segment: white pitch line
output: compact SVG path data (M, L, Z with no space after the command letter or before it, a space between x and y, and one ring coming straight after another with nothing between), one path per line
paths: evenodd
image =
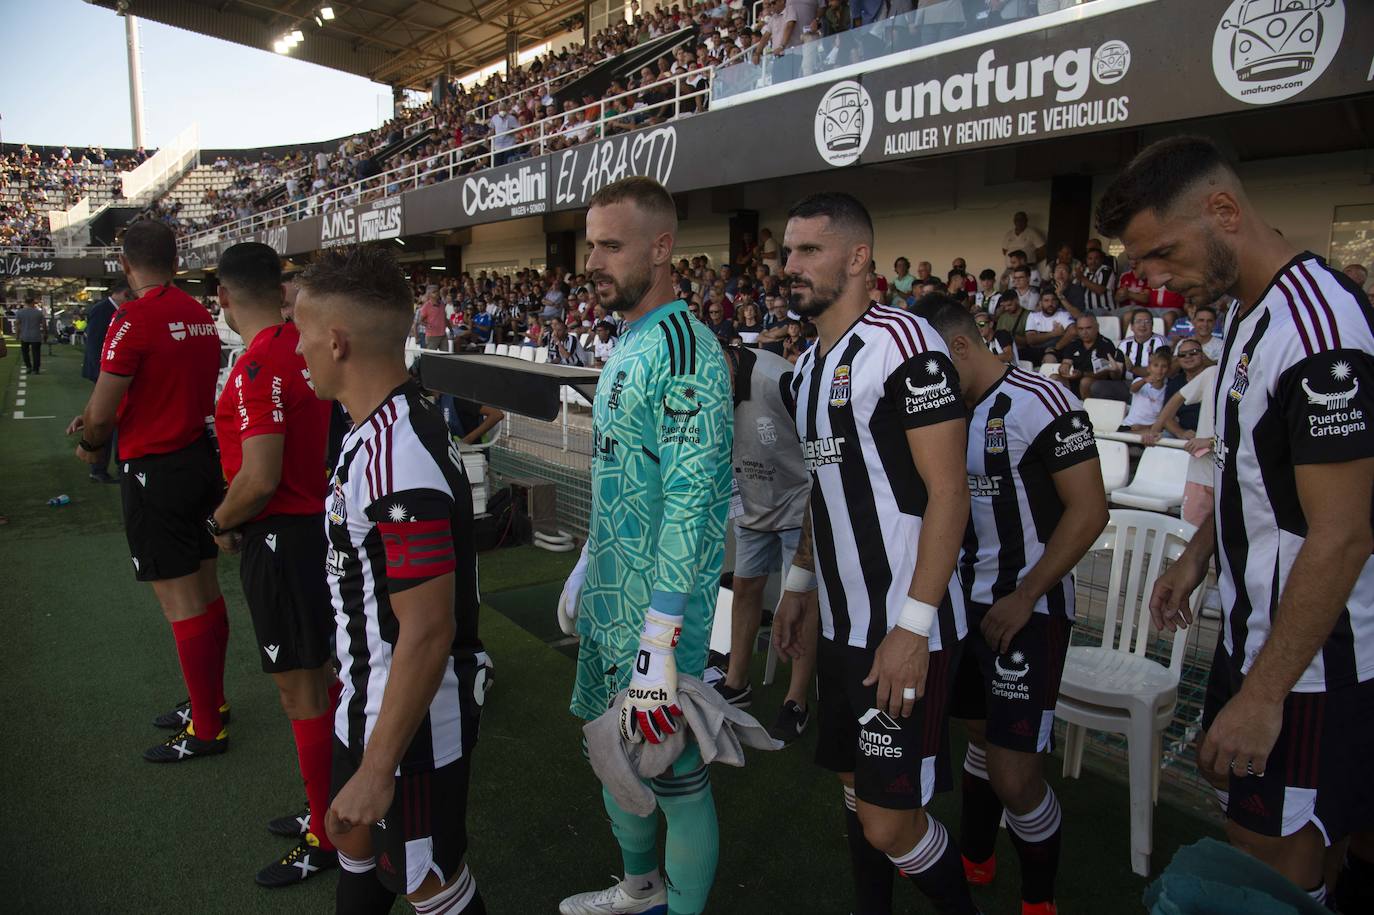
M43 416L27 416L23 415L23 411L15 411L11 418L19 420L38 420L55 418L56 417L51 415Z
M15 404L17 407L21 407L25 405L26 401L24 397L20 397L16 399Z

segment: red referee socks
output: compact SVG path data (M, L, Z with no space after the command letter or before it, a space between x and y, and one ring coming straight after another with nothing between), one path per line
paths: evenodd
M219 696L222 692L223 657L215 628L217 624L212 614L207 612L193 618L175 621L171 624L181 666L191 703L195 735L204 740L215 740L222 729Z
M322 848L328 850L333 848L325 829L325 815L330 803L330 786L332 747L332 712L305 720L292 720L291 724L297 749L300 769L306 791L310 812L310 830L319 841Z
M215 679L218 701L215 707L222 708L225 703L224 687L223 682L229 632L229 625L225 601L222 595L206 605L207 615L213 618L214 624L213 631L218 644L217 669Z

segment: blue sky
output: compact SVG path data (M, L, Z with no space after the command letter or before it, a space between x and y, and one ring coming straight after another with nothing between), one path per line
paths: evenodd
M246 148L333 138L374 127L391 113L390 90L385 85L276 54L223 41L145 20L140 20L146 144L151 148L169 140L194 121L200 124L201 148ZM0 80L0 136L4 141L79 146L95 144L122 148L130 145L131 127L123 19L112 12L77 0L3 0L4 78Z

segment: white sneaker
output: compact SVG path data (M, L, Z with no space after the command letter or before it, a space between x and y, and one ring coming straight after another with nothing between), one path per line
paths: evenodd
M666 886L660 886L657 892L641 897L632 896L624 887L624 880L606 889L579 894L564 899L559 906L560 915L666 915L667 909Z

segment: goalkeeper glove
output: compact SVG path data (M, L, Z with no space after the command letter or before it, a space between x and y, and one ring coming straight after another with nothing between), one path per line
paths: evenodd
M557 605L557 620L561 630L568 636L576 636L576 621L578 614L578 603L581 590L585 581L588 562L588 543L585 542L580 558L568 578Z
M679 729L675 716L683 715L677 699L677 673L674 651L681 633L682 616L665 614L651 608L646 615L634 668L626 698L621 707L619 724L623 739L633 743L645 738L652 744L660 743Z

